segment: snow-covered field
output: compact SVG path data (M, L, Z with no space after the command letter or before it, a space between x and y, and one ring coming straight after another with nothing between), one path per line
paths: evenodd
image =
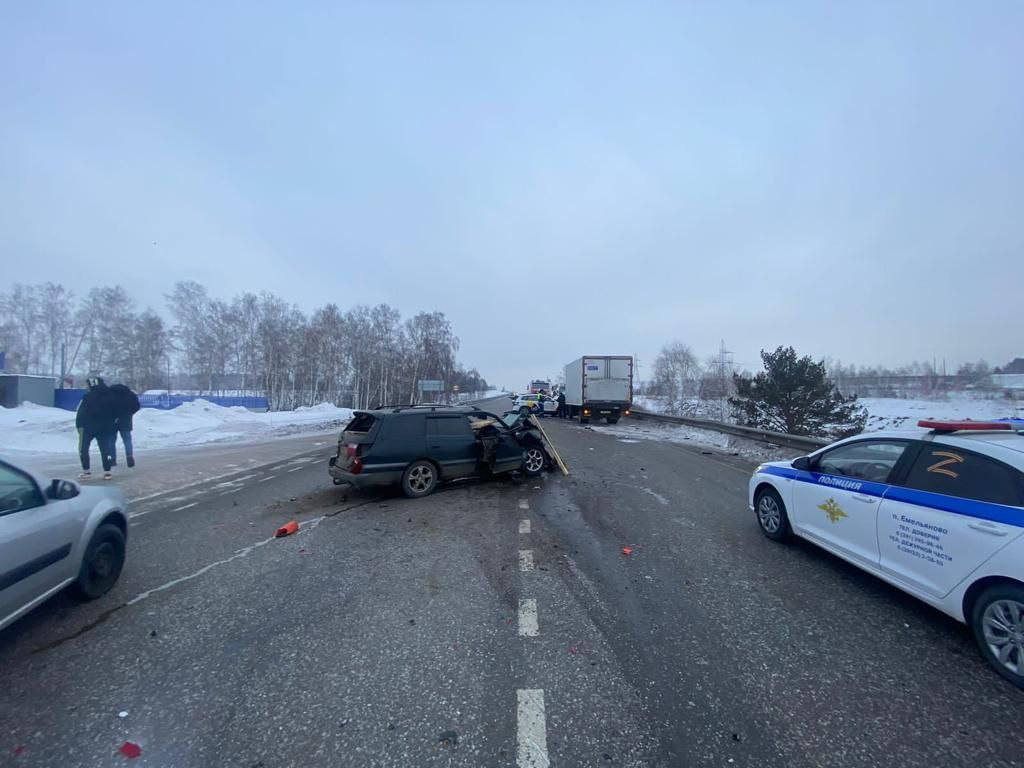
M867 408L869 416L865 431L875 431L885 429L908 429L914 427L919 419L967 419L978 420L1000 418L1024 418L1024 395L1015 400L999 397L988 398L968 393L954 393L942 398L860 398L858 402ZM719 403L715 401L709 404L694 400L687 403L683 415L714 420L718 419ZM665 412L664 399L655 397L635 397L634 406L652 412Z
M133 426L133 438L136 450L143 453L153 449L230 441L242 442L335 428L352 417L352 410L325 404L283 412L255 413L240 407L223 407L204 400L196 400L169 411L145 408L135 415ZM0 452L18 452L49 454L74 452L78 446L74 412L32 404L25 403L14 409L0 408Z
M1024 418L1024 399L986 398L966 393L955 393L940 399L862 398L858 401L867 409L869 415L865 431L914 429L920 419L977 420L1004 418ZM772 449L755 442L710 431L679 425L629 424L625 423L614 426L594 426L595 430L614 435L626 442L642 439L694 444L764 460L792 456L793 450ZM715 420L719 418L713 411L719 407L717 402L707 405L695 401L690 403L685 416ZM651 412L663 412L665 403L658 397L638 397L634 401L635 406Z
M1024 398L1015 401L1003 398L988 399L961 393L955 393L945 398L938 399L863 398L858 401L867 408L869 416L865 431L874 431L888 429L908 429L916 427L917 421L922 419L979 420L1002 418L1024 418Z

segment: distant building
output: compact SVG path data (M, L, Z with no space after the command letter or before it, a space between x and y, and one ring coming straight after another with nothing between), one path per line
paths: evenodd
M1005 366L995 368L995 374L1024 374L1024 358L1018 357Z
M1009 373L991 374L990 379L993 386L999 389L1008 390L1024 390L1024 372L1018 373Z
M54 392L57 380L55 377L18 374L0 374L0 406L14 408L24 402L28 402L50 407L54 407Z

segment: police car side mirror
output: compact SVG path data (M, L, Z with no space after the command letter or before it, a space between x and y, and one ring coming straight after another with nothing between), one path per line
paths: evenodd
M803 471L810 471L811 467L811 459L807 456L802 456L792 461L791 466L795 469Z

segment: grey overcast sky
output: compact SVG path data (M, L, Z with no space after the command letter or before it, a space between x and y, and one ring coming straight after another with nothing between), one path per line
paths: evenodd
M705 357L724 339L739 363L755 368L759 349L792 343L800 352L850 362L896 364L918 359L1006 361L1024 353L1024 2L537 3L140 3L6 2L0 16L0 247L4 283L54 280L81 291L118 282L155 309L177 279L195 279L225 299L243 291L271 290L309 310L321 305L388 302L404 313L442 309L463 341L460 357L496 384L518 387L582 354L638 354L645 377L661 344L679 338Z

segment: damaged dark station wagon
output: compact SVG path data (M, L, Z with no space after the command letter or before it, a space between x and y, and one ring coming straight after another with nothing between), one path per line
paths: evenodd
M356 412L339 438L337 454L329 459L329 472L336 484L348 483L357 488L400 485L406 495L413 498L425 496L433 492L439 482L517 472L530 476L540 475L551 461L540 432L527 419L516 413L502 417L468 407L440 406L398 406Z

